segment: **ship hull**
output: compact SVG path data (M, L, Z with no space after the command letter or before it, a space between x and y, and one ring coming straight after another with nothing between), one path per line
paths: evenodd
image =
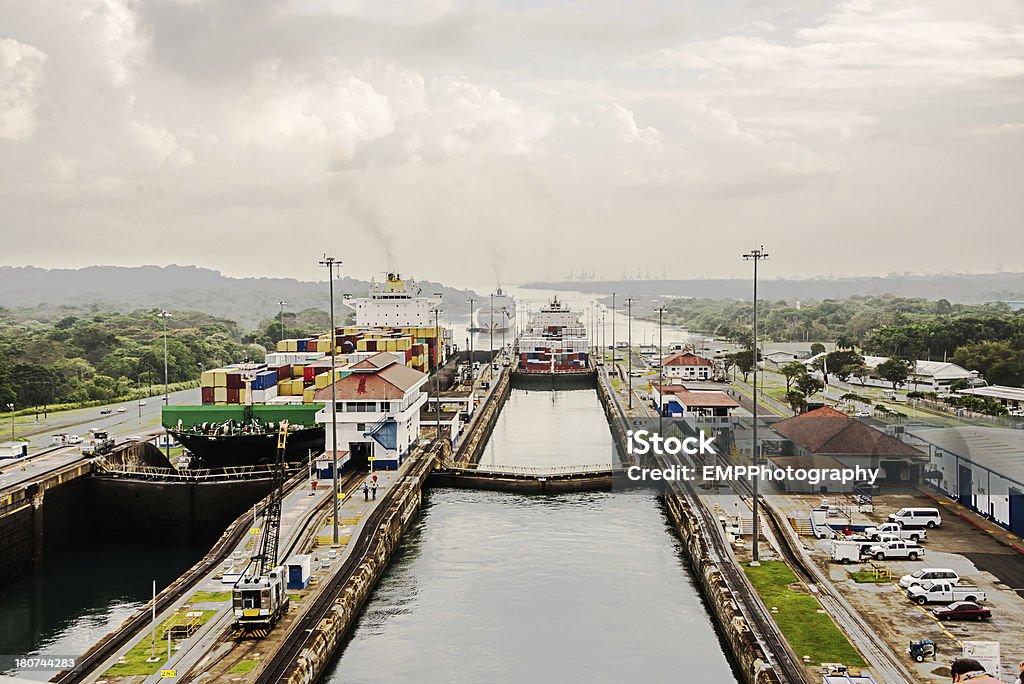
M183 431L169 430L175 439L187 449L199 460L202 467L217 468L265 464L274 462L276 456L277 434L272 433L253 435L199 435ZM325 445L325 431L323 427L302 428L289 433L286 444L285 459L290 462L307 462L310 450L315 455L323 452Z

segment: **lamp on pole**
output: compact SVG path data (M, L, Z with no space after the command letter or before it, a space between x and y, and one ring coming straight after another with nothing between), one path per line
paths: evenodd
M13 442L15 435L15 416L14 412L15 408L15 403L8 403L7 406L11 416L11 438Z
M493 316L494 312L494 296L492 292L490 295L490 307L489 320L490 340L489 344L490 356L488 374L489 379L491 376L491 368L493 365L493 344L494 322Z
M658 360L658 401L657 406L659 417L659 435L663 435L664 431L663 426L663 421L664 413L663 406L664 402L662 350L663 338L663 315L665 311L664 307L660 307L656 310L658 314L658 348L656 353Z
M333 542L336 546L339 542L339 486L338 471L337 435L336 358L336 341L333 290L333 282L335 270L340 268L343 263L325 254L319 265L328 269L329 273L329 281L331 356L331 375L330 379L331 391L331 424L332 472Z
M436 434L439 441L441 440L441 413L439 389L438 366L438 359L433 362L434 386L435 411L436 419ZM441 338L439 323L439 314L443 311L439 308L434 308L435 326L435 334L439 345ZM444 447L442 443L442 457L444 452Z
M753 334L752 355L754 367L752 395L753 401L752 462L755 467L759 464L759 449L757 433L758 407L757 367L758 359L758 352L757 341L758 337L757 316L757 279L758 263L769 258L762 245L761 247L743 255L744 260L753 261ZM752 511L753 515L752 520L753 529L752 564L759 565L759 531L758 488L759 478L755 469L752 485L753 502Z
M615 334L616 297L616 293L612 292L612 309L611 313L612 323L612 362L613 368L615 365L616 345Z
M628 409L632 411L632 365L631 361L632 357L631 340L631 306L634 300L631 296L625 299L627 306L627 348L628 370Z
M285 328L283 316L284 310L284 306L288 303L282 300L278 302L280 309L279 317L280 325L280 332L281 334L280 339L283 340L285 339Z
M168 354L167 331L167 318L171 317L171 314L165 310L162 310L156 315L161 319L163 327L164 364L164 404L169 405L168 380Z
M476 379L474 364L474 341L473 337L474 321L474 308L475 298L470 297L468 301L470 305L470 318L468 330L470 358L469 359L471 375L471 400L470 411L472 412L474 408L471 402L475 402L475 377Z

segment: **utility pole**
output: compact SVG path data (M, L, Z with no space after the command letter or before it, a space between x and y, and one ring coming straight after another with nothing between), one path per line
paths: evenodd
M631 296L625 300L627 305L627 348L628 370L628 409L632 410L632 370L631 327L631 306L634 300Z
M744 260L753 261L753 327L752 354L754 367L752 395L753 399L752 462L755 467L755 471L752 482L753 504L752 508L753 516L752 522L753 528L752 565L759 565L759 509L758 490L759 478L757 474L756 467L759 463L759 448L757 432L758 408L757 366L758 361L757 295L757 282L758 263L769 257L763 246L743 255Z
M331 389L331 411L332 419L331 423L332 473L333 521L333 545L339 545L339 493L337 433L336 350L335 318L333 292L333 281L336 267L340 269L341 263L333 257L325 254L319 265L328 269L329 273L329 297L330 301L331 373L330 381Z
M283 316L284 306L288 303L284 301L278 301L280 309L279 317L280 321L280 329L281 335L280 339L283 341L285 338L285 328ZM333 337L333 331L332 334Z
M470 321L468 331L470 356L469 360L471 375L471 383L470 408L471 416L475 409L475 383L476 377L474 363L474 342L473 338L474 334L473 330L474 326L474 306L475 298L469 298L470 310Z
M656 355L658 359L658 401L657 406L659 417L659 429L658 434L664 436L663 422L664 414L663 406L664 400L662 351L663 339L663 315L665 311L664 307L660 307L656 310L659 316L658 323L658 349Z
M489 358L488 377L491 378L492 374L494 354L493 346L494 320L493 316L494 312L494 296L491 292L490 297L489 329L490 333L489 349L490 351Z
M161 310L157 315L161 318L163 325L164 366L164 406L169 406L168 378L168 353L167 330L167 318L171 317L171 314L165 310ZM165 429L165 454L167 459L170 460L170 439L169 434Z
M614 291L612 294L613 303L611 315L612 321L612 365L615 366L616 347L615 330L616 302L616 294Z
M439 389L438 366L436 359L434 362L434 393L436 417L436 434L439 442L441 440L442 435L441 426L441 411ZM439 345L441 340L439 324L439 315L442 309L434 308L435 326L435 334ZM441 449L441 455L444 456L444 446L442 442Z

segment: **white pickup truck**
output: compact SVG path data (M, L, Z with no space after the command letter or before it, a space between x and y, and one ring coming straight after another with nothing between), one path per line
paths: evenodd
M924 528L918 529L910 529L904 528L901 524L894 522L887 522L875 527L869 527L864 530L864 535L875 540L879 540L883 534L890 534L904 540L910 540L916 542L926 539L927 533Z
M977 602L986 600L986 593L976 586L966 585L958 585L945 581L912 586L907 589L907 594L910 599L921 605L928 603L951 603L961 601Z
M916 560L924 556L925 552L923 548L916 543L903 541L891 541L885 543L879 544L869 547L868 554L877 560L894 559L903 559Z

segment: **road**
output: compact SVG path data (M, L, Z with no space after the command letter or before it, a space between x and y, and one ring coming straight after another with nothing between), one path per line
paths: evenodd
M15 461L0 461L0 490L31 480L48 471L82 459L78 445L65 447L51 451L50 440L52 435L61 432L86 436L89 428L103 429L120 442L124 437L153 435L159 433L162 397L151 397L141 409L135 401L114 403L108 407L94 407L51 414L46 421L40 421L37 434L29 437L29 458ZM169 397L169 403L174 405L198 403L200 399L198 388L172 393ZM113 412L105 416L99 412L103 408L111 408ZM127 410L123 413L117 412L117 407L123 407Z

